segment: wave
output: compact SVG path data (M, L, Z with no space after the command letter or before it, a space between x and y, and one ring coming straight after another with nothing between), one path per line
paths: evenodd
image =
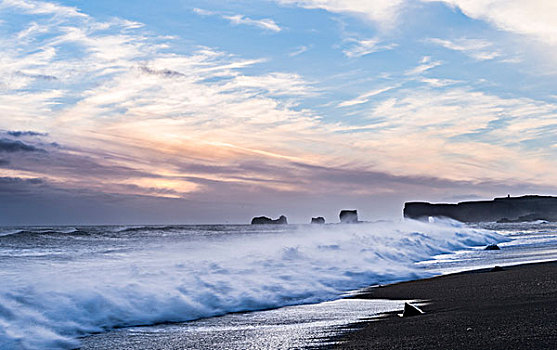
M4 237L9 236L16 235L20 233L25 232L25 230L20 230L14 229L16 230L9 230L0 232L0 237Z
M114 230L114 232L119 233L123 233L144 232L154 231L161 232L174 230L178 230L184 227L184 226L177 225L159 226L147 225L145 226L125 226L119 227Z
M87 231L74 228L60 229L46 229L43 228L39 229L22 229L8 230L0 233L0 239L5 238L14 238L23 239L31 237L50 236L78 236L91 235Z
M203 241L176 243L169 246L136 250L121 255L67 262L35 263L14 266L12 271L0 270L3 282L0 286L0 349L67 349L79 347L78 337L119 327L186 321L234 312L266 309L296 304L321 302L338 298L348 291L371 285L428 277L432 274L414 264L442 253L503 241L504 237L490 231L470 228L452 221L438 221L434 223L404 221L399 223L384 223L349 225L321 225L293 227L275 234L256 234L250 226L248 235L225 235Z

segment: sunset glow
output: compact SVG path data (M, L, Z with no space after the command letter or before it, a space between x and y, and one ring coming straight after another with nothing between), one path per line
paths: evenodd
M557 192L557 25L557 5L547 1L388 1L314 0L161 2L158 6L141 1L124 1L114 10L108 1L41 1L1 0L0 7L0 164L1 222L5 224L33 221L110 223L143 222L245 222L255 214L287 214L292 222L306 222L311 215L336 212L343 206L358 207L364 218L398 217L404 200L446 200L484 198L512 194ZM53 197L64 199L52 206Z

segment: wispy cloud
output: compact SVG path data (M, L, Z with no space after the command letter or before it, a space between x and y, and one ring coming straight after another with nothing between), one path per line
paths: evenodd
M267 30L274 32L279 32L283 29L273 20L268 18L260 19L253 19L240 14L229 15L197 8L192 11L197 14L203 16L217 16L223 19L227 20L231 23L235 25L245 25L258 27L262 29Z
M343 51L346 56L351 58L355 57L359 57L374 53L376 52L390 50L398 46L394 43L387 44L383 44L379 38L361 39L350 38L350 39L345 40L353 45Z
M290 57L294 57L302 54L308 51L309 49L309 47L304 45L297 48L291 52L289 54Z
M15 8L25 12L29 14L52 15L63 17L81 17L83 18L88 16L80 11L76 8L43 1L10 0L3 0L0 3L0 8Z
M399 188L427 186L427 182L473 184L489 181L535 183L548 186L557 183L555 172L556 148L551 146L556 132L557 105L531 98L505 97L471 88L464 82L455 83L450 77L425 77L425 73L442 63L427 56L411 69L390 74L419 86L404 89L394 83L367 88L362 95L336 106L351 108L358 123L349 124L331 113L318 114L308 106L317 92L313 82L293 71L277 71L261 66L265 61L259 58L245 58L207 47L176 48L170 39L151 34L140 25L122 21L99 21L74 10L52 7L49 15L29 16L5 29L12 32L0 39L2 56L0 102L0 130L38 130L49 135L28 135L20 140L24 145L42 149L47 152L2 152L0 178L40 179L41 185L73 193L105 194L119 198L155 198L224 202L240 199L253 203L283 196L288 204L294 194L304 197L314 193L316 187L345 196L368 195L388 190L390 184ZM360 53L380 45L371 42L363 45ZM11 10L28 13L24 7L13 6ZM16 135L12 135L6 147L13 147ZM339 186L343 174L348 180Z
M354 99L342 102L338 104L338 107L347 107L361 104L369 102L370 98L388 91L399 87L401 85L392 85L394 86L389 86L373 90L363 94Z
M420 81L429 85L433 87L444 87L452 85L459 83L459 81L451 79L428 78L427 78L426 79L425 77L420 79Z
M548 159L547 149L544 139L557 130L557 105L545 103L525 98L511 98L507 99L465 88L453 88L440 91L427 88L400 91L399 97L392 97L377 104L369 118L375 120L382 119L381 130L375 130L377 137L364 143L369 147L374 148L389 149L390 157L381 158L385 167L401 169L402 162L408 162L403 168L407 166L422 170L435 168L442 169L449 178L459 179L465 172L470 179L485 176L503 181L510 179L509 168L515 172L525 171L531 175L534 171L541 181L547 183L551 177L546 172L556 165ZM408 153L408 149L420 149L420 155ZM474 174L473 168L482 169L482 175Z
M369 0L365 1L355 0L276 0L279 4L296 5L307 8L314 9L323 9L331 12L340 13L350 13L364 16L384 28L389 28L393 26L398 15L401 7L404 3L404 0Z
M421 60L419 65L405 72L405 75L413 76L417 75L421 75L421 74L442 64L442 63L443 62L439 61L432 60L430 56L424 56Z
M439 45L448 49L458 51L479 61L490 60L501 56L499 51L492 49L492 43L486 40L476 39L461 38L454 40L450 40L435 38L431 38L426 41L434 44Z
M498 0L421 0L421 2L442 2L452 7L458 8L468 17L485 21L492 24L501 30L531 36L546 44L553 46L557 45L557 29L555 25L555 19L557 15L557 2L542 0L525 1L517 0L502 1ZM351 0L274 0L279 3L299 6L307 8L318 8L337 13L345 13L358 15L384 27L393 27L401 13L411 2L407 0L371 0L367 1Z
M268 30L275 32L279 32L283 29L272 19L260 19L256 20L242 15L234 15L232 16L224 16L222 17L228 20L233 24L237 25L241 25L239 24L255 26L263 29Z

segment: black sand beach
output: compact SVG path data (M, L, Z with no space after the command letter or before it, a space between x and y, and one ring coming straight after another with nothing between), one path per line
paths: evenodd
M550 262L507 267L502 271L479 270L372 288L366 290L354 298L424 300L427 304L419 304L425 315L402 318L394 314L364 324L362 328L346 334L335 348L344 349L557 349L557 262Z

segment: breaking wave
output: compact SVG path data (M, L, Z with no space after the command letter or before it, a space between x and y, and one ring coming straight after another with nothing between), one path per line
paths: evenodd
M151 240L133 249L112 254L81 256L69 261L34 261L3 263L0 270L0 349L77 348L80 336L121 327L185 321L240 311L258 310L305 303L312 303L338 298L348 291L371 285L426 277L430 274L414 264L440 254L506 240L503 236L481 229L474 229L452 221L430 223L405 221L398 223L384 223L349 225L288 226L271 234L254 232L254 227L240 226L229 228L231 235L224 234L201 240L164 244Z

